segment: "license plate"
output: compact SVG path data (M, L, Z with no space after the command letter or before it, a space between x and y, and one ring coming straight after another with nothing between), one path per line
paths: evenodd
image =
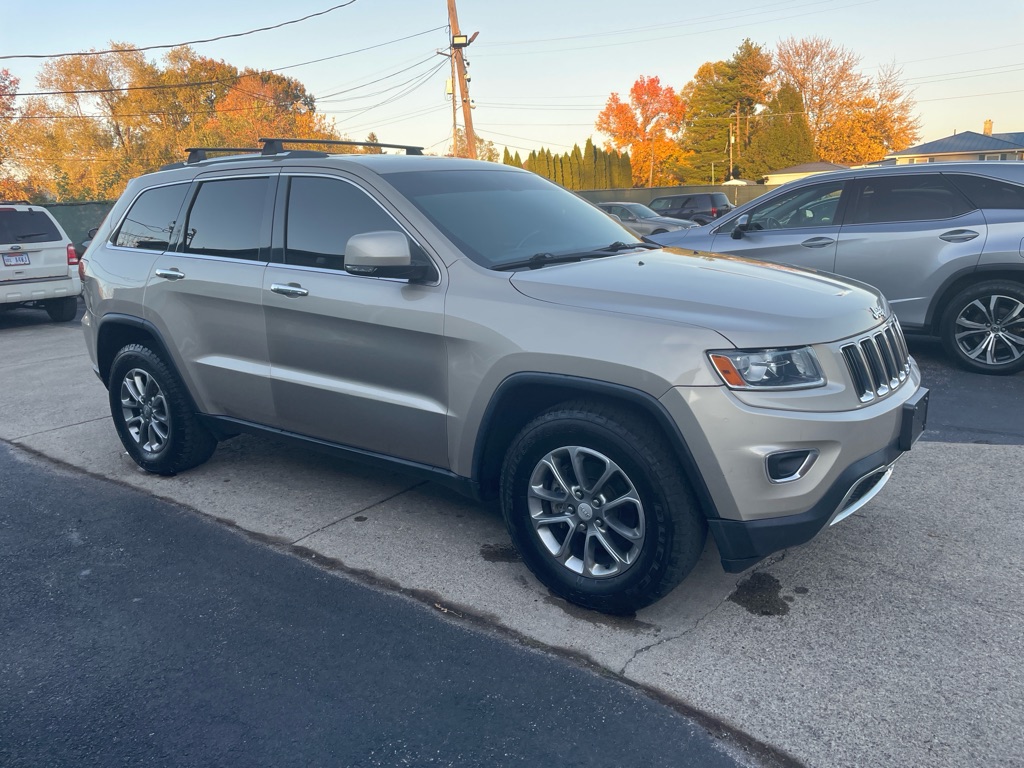
M921 388L914 396L903 405L902 419L899 448L906 451L911 449L926 427L929 396L929 390Z
M4 266L26 266L30 265L30 259L28 254L5 254L3 256L3 260Z

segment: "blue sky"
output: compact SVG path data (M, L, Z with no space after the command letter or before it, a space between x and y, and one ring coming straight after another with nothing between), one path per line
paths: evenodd
M946 0L733 0L728 4L672 3L665 0L605 1L458 0L462 32L480 34L468 51L475 126L482 137L521 153L542 146L562 151L597 135L592 124L612 91L624 94L639 75L660 76L662 83L681 88L704 61L729 58L745 36L769 48L785 37L823 36L860 54L865 75L892 61L899 65L918 102L923 142L966 130L981 131L983 120L993 119L996 132L1024 131L1024 1L992 0L981 6ZM275 69L303 63L282 73L298 78L318 100L318 109L335 119L341 132L358 139L375 130L382 142L422 144L442 153L450 143L451 107L444 94L449 65L435 51L446 48L446 0L357 0L353 5L280 29L193 47L201 54L244 68ZM160 4L137 0L51 0L44 4L0 0L0 56L105 49L111 40L143 46L177 43L273 25L332 7L342 0L292 0L288 4L255 0L231 5L246 8L246 13L231 12L220 3L185 0ZM39 60L14 58L0 63L21 79L21 91L34 90ZM302 64L413 35L407 40L313 64ZM157 60L163 51L146 54Z

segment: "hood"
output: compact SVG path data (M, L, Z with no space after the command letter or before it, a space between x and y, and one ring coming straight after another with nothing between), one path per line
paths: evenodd
M830 275L724 255L668 248L657 251L633 253L515 273L510 280L515 288L528 297L552 303L657 318L710 329L723 335L740 349L831 342L861 333L879 324L881 312L888 316L888 305L878 292L865 284L853 284Z
M641 221L648 223L666 225L670 225L676 227L685 227L683 220L662 216L658 216L645 219Z

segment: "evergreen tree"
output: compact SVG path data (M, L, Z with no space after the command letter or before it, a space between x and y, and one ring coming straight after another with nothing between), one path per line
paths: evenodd
M518 151L516 151L513 159L513 163L516 167L523 168L523 162L521 159Z
M591 139L588 137L583 151L581 181L581 189L596 189L596 176L597 164L596 162L597 152Z
M504 151L502 162L505 165L513 165L514 163L513 159L510 152L507 146Z
M757 179L772 171L815 160L814 142L804 110L802 97L793 85L784 85L769 103L767 108L756 120L752 132L750 146L744 162L745 172L749 178Z

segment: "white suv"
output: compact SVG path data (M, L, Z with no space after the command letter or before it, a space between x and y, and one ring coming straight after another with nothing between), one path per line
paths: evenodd
M23 306L32 306L45 309L53 321L64 322L73 320L77 313L81 282L78 272L78 256L73 244L59 224L45 208L22 201L0 201L0 306L0 310Z

